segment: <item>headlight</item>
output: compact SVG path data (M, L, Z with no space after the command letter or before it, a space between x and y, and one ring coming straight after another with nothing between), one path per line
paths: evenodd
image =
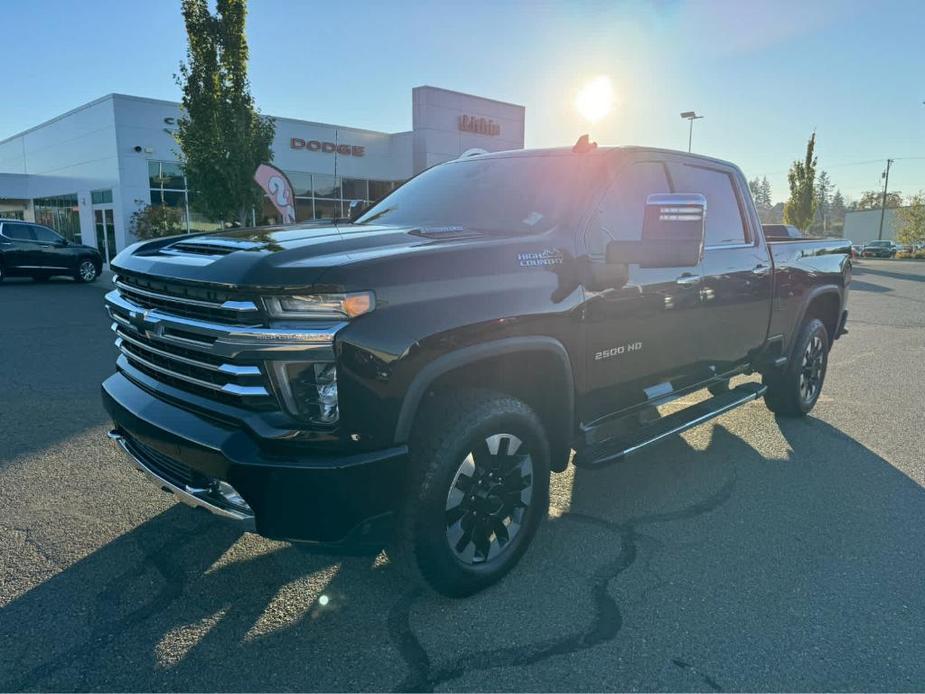
M309 419L313 423L327 425L336 423L339 417L336 367L333 363L307 362L271 362L276 385L285 406L290 413L296 416Z
M270 316L277 318L292 319L350 319L371 311L375 308L375 298L371 291L343 294L322 294L264 297L264 303Z

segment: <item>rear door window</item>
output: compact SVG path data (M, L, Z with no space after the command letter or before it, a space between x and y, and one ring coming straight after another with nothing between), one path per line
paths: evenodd
M2 226L2 234L11 239L26 241L34 241L35 237L31 225L15 223L4 223Z
M36 225L32 226L36 241L50 243L55 243L61 240L61 237L51 229L41 226Z
M705 246L719 246L749 243L741 207L732 176L727 172L719 169L685 164L672 165L671 172L677 193L700 193L706 197L707 205L705 224Z

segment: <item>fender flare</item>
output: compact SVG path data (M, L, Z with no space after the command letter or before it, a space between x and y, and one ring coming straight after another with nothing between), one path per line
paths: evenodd
M395 442L407 442L419 405L430 386L441 376L460 367L486 359L509 354L528 351L533 352L540 351L554 356L559 364L562 376L566 386L562 404L563 416L569 424L573 420L575 401L573 373L568 353L560 341L549 336L525 336L506 338L464 347L436 358L419 371L410 384L403 399L396 425Z
M792 350L796 340L797 334L805 319L809 307L815 299L821 296L829 294L834 294L838 300L838 313L835 318L836 324L840 321L840 315L844 305L844 291L838 285L832 284L827 284L814 288L808 292L801 303L798 319L794 324L790 337L790 342L787 346L787 355ZM835 336L829 336L830 342L834 342Z

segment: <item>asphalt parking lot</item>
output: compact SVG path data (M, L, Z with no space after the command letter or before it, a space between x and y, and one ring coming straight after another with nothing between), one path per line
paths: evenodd
M385 558L313 556L286 544L237 533L211 517L178 504L144 480L109 444L98 389L116 358L102 302L105 283L6 281L0 292L0 690L707 690L925 690L925 410L925 263L866 260L856 266L847 335L834 346L822 399L809 419L780 422L758 401L616 466L554 476L552 513L520 566L501 584L473 598L456 602L405 585Z

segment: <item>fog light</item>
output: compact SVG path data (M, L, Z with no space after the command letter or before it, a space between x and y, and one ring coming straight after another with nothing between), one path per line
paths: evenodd
M291 414L308 419L314 423L328 425L336 423L339 417L336 364L328 362L272 362L275 383L283 404Z
M224 481L216 480L212 486L212 492L222 497L228 504L248 513L253 513L252 510L244 499L233 486Z

